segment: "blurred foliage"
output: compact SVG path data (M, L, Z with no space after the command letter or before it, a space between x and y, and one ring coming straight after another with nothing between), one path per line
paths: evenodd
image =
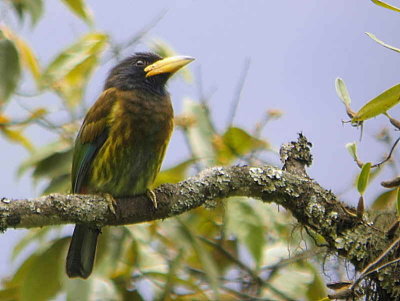
M3 106L4 104L15 90L19 81L21 71L19 53L16 47L14 42L6 37L2 30L0 33L0 74L7 74L7 76L2 76L2 80L0 82L0 106Z
M75 43L60 53L44 70L41 77L41 85L42 89L51 89L58 93L68 106L75 106L82 100L87 82L90 78L92 72L97 65L99 56L102 52L107 44L108 38L106 34L100 33L89 33L81 38Z
M320 268L325 259L315 251L315 241L322 240L317 237L311 239L298 228L290 214L274 205L269 205L247 198L232 198L209 204L211 208L199 208L178 217L144 224L105 228L100 238L94 272L88 280L68 279L64 271L65 259L69 238L61 227L49 227L29 230L23 239L15 246L12 260L23 261L13 274L1 281L0 300L47 300L57 298L71 300L316 300L326 297L324 278ZM116 49L134 49L138 42L145 42L149 48L163 56L176 54L175 50L163 40L148 37L145 30L120 43L116 43L108 34L97 30L94 16L84 0L62 0L66 8L71 11L71 18L78 17L88 25L88 32L64 49L60 49L53 59L48 62L40 61L32 47L6 24L0 23L0 132L8 141L19 143L28 150L28 157L18 168L18 175L30 172L34 183L44 183L43 193L68 192L70 188L70 168L74 139L85 110L85 91L95 70L117 54ZM273 150L269 142L261 137L262 128L269 122L282 116L280 111L263 108L265 115L253 131L232 125L220 130L215 125L207 101L187 97L183 101L182 114L176 118L177 129L185 139L190 155L169 168L161 171L154 183L155 187L164 183L175 183L207 167L219 165L266 163L262 155ZM355 125L381 114L398 104L400 97L398 84L365 104L351 119ZM21 24L29 18L29 24L33 29L43 15L45 2L41 0L0 1ZM19 119L8 115L6 110L8 105L24 98L21 86L28 81L33 82L35 98L29 98L32 109L20 108L27 115ZM363 164L358 157L356 143L346 146L354 159L364 167L354 184L362 195L374 177L374 164ZM400 208L398 189L389 189L373 200L372 209ZM43 131L49 131L56 137L52 143L43 145L29 139L23 131L33 125L40 126ZM55 113L39 103L44 94L51 94L67 117L53 118ZM351 104L350 97L343 79L338 79L335 84L339 97L348 108ZM177 78L192 86L196 79L187 68ZM376 138L389 148L393 145L393 140L387 132ZM398 51L370 34L375 41L392 50ZM395 8L383 2L372 0L376 4L391 9ZM386 165L394 167L393 160L388 160Z

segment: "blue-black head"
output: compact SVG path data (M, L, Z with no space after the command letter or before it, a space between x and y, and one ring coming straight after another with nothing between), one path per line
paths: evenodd
M168 79L177 71L195 59L187 56L176 56L163 58L156 54L148 52L143 53L137 53L123 60L111 70L104 87L106 89L114 87L123 90L129 90L142 89L162 95L166 93L165 86Z

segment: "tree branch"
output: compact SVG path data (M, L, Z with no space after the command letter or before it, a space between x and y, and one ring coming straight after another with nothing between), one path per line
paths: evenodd
M383 230L371 226L356 216L353 209L339 201L333 193L323 188L316 182L308 177L304 167L311 164L310 143L301 134L298 140L282 147L281 155L285 171L269 165L253 167L246 166L214 167L206 170L177 184L165 184L155 190L157 198L158 208L154 208L151 201L145 196L116 199L115 214L110 210L107 198L96 195L71 195L53 194L34 199L25 199L13 200L5 198L0 200L0 230L5 230L10 227L19 228L27 228L70 223L91 223L99 226L132 224L175 216L200 206L208 201L228 198L234 196L245 196L257 199L267 203L275 203L289 210L301 224L324 238L330 250L346 258L353 263L357 271L361 271L382 254L393 241L386 236ZM381 272L371 275L371 279L392 296L400 294L392 274L387 270L396 269L394 265ZM386 261L396 259L397 249L386 255ZM384 215L384 220L390 224L390 215Z
M158 209L154 208L151 201L145 195L126 198L116 199L115 214L110 211L108 199L100 195L73 195L53 194L33 199L17 199L13 200L4 198L0 202L0 221L1 229L4 230L9 227L20 228L26 228L73 223L92 223L100 226L111 225L120 225L137 223L159 219L163 219L180 214L200 206L208 201L226 198L234 196L248 196L268 202L275 202L286 207L290 205L291 199L306 198L310 195L323 193L319 185L308 179L296 176L272 166L253 167L243 166L234 166L232 167L216 167L205 170L198 175L176 184L164 184L154 191L157 197Z

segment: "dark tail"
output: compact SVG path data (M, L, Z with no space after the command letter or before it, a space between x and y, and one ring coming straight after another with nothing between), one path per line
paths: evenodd
M96 250L97 240L98 235L101 231L99 229L93 228L87 225L76 225L73 234L69 248L67 258L66 267L67 275L70 277L76 277L87 278L91 274L94 262Z

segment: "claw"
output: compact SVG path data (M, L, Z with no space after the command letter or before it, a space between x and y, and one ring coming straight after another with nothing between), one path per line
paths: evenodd
M157 201L155 193L151 189L147 189L146 193L147 197L151 200L155 209L157 209Z
M113 196L111 194L107 193L102 193L101 195L104 197L108 204L108 206L111 212L115 215L116 215L116 211L115 209L117 205L117 203Z

